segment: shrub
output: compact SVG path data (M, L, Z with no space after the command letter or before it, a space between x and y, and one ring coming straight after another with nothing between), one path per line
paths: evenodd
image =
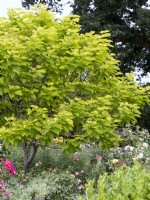
M150 171L146 169L143 168L140 164L136 163L133 168L128 167L125 169L119 169L110 175L106 173L105 174L100 176L98 182L97 186L98 187L94 188L94 181L89 181L86 188L86 199L90 200L116 200L122 199L139 200L143 199L146 200L150 199ZM82 195L80 198L79 196L79 200L81 200L85 199Z
M65 173L58 174L52 173L48 173L44 174L44 173L37 177L32 179L27 185L17 188L14 192L12 198L14 200L18 200L18 198L21 200L32 200L30 199L39 200L69 200L74 199L76 194L77 182L75 178L68 173L67 172Z
M33 176L32 177L36 176L43 171L51 171L57 168L57 171L60 172L69 171L70 174L75 175L76 171L80 174L76 178L81 180L82 185L85 185L87 179L99 179L99 174L103 174L105 172L113 172L117 168L124 166L133 166L135 159L139 160L143 164L148 166L150 163L150 158L149 160L150 155L149 134L146 130L139 130L138 128L133 131L130 127L125 127L122 132L122 136L125 138L120 147L112 148L109 150L105 150L101 148L97 145L93 143L91 144L87 144L81 147L83 151L73 154L65 153L60 149L56 149L52 146L44 147L39 148L39 150L34 160L31 172L28 176ZM18 175L21 176L19 181L22 181L22 175L19 171L21 170L22 166L21 153L21 149L12 147L10 149L11 153L9 158L11 158L17 169Z

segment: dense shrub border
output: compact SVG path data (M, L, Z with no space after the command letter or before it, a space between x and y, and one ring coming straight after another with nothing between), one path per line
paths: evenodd
M135 164L132 168L128 167L124 169L119 169L110 175L106 173L105 174L100 176L96 188L94 186L94 181L89 181L86 187L86 192L85 197L81 196L78 200L86 200L84 199L93 200L113 200L117 199L118 200L120 199L124 200L128 199L133 200L146 200L150 199L150 172L149 170L142 167L139 163L135 163Z

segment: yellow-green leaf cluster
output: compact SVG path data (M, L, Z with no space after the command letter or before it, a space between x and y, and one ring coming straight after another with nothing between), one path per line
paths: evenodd
M142 88L129 77L122 77L118 67L118 62L110 52L111 44L109 37L109 31L104 31L99 34L92 32L84 34L80 34L79 17L72 15L66 17L62 19L57 18L51 11L47 11L43 5L35 7L28 11L20 9L9 11L8 18L0 18L0 97L1 101L0 110L0 139L4 140L5 145L13 144L18 145L22 142L35 141L40 144L45 145L50 143L56 138L62 137L63 141L62 146L67 149L75 149L81 144L85 142L98 140L101 145L106 147L116 145L121 138L115 132L116 128L122 126L127 123L134 122L140 114L139 109L149 100L146 94L146 88Z

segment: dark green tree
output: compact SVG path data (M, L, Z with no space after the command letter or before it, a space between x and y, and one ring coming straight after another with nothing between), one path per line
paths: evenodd
M22 6L26 8L27 9L31 8L31 6L33 6L35 4L44 4L48 7L47 8L52 10L56 12L61 12L62 8L62 1L60 0L22 0Z
M141 116L138 120L137 122L140 127L146 129L150 132L150 119L149 121L150 117L150 106L148 105L147 104L144 108L144 111L143 109Z
M140 127L148 130L150 134L150 105L146 104L148 105L145 105L143 110L141 110L141 116L142 117L138 118L137 123L139 127L140 125ZM145 87L150 86L150 84L148 84L143 87Z
M101 30L110 30L111 34L111 38L113 41L115 47L113 51L116 53L116 57L120 60L120 67L123 73L133 71L136 67L143 70L143 75L147 74L147 72L150 72L150 55L149 57L150 51L150 10L147 9L148 5L147 0L114 0L74 0L73 6L73 14L77 14L80 15L81 32L83 33L93 31L97 33Z

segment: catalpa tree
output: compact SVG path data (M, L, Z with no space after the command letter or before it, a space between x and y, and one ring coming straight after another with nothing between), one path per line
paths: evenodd
M1 102L0 107L0 137L6 147L10 144L16 146L21 145L23 150L24 170L27 172L40 144L44 146L55 141L61 141L61 146L66 150L72 151L76 149L83 143L96 140L102 147L109 147L117 145L121 138L116 133L116 128L136 120L140 114L139 110L148 100L145 90L133 81L132 75L128 75L124 78L118 68L118 61L113 58L114 55L110 53L111 44L108 31L104 31L99 34L92 32L84 34L79 34L80 28L78 16L72 15L66 17L62 19L57 18L52 12L46 10L44 6L40 5L35 7L28 11L24 11L20 9L8 11L8 18L0 18L0 98Z

